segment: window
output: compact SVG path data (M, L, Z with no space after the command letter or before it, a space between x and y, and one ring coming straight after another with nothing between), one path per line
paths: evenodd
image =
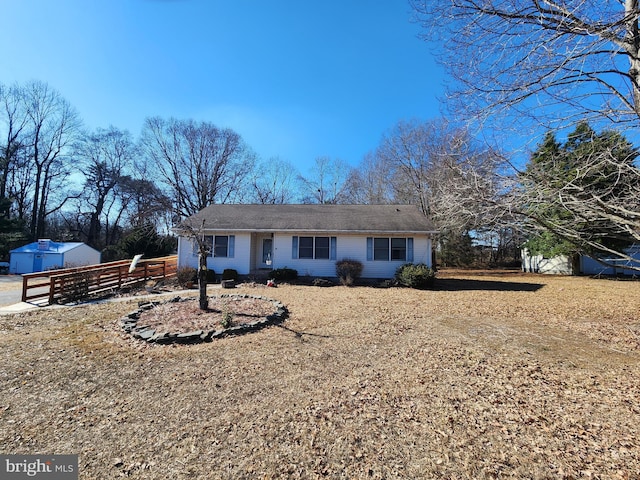
M374 238L374 253L373 260L389 260L389 238Z
M224 257L233 258L234 256L235 235L223 236L215 235L217 236L208 235L203 237L204 241L207 246L207 257ZM193 239L193 254L198 256L198 242Z
M220 236L216 235L215 237L214 250L213 248L214 253L214 257L228 257L228 248L229 236Z
M382 261L398 261L413 262L413 238L367 237L367 260Z
M330 254L329 243L329 237L315 237L315 259L329 259L330 257L329 252Z
M337 241L337 237L330 237L294 236L292 239L292 258L297 259L327 259L334 260L336 259Z
M314 258L313 253L313 243L314 237L299 237L299 253L298 258L305 258L310 259Z
M391 260L397 260L406 261L407 258L406 253L406 238L391 238Z

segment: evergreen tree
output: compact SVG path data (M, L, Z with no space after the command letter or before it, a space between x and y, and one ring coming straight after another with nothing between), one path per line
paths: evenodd
M12 219L10 216L11 201L5 197L0 197L0 261L8 261L10 250L19 246L24 243L27 239L24 233L24 222L18 219Z
M525 245L531 252L549 257L560 255L574 256L581 253L592 254L602 251L621 251L633 242L633 236L626 226L618 224L612 216L593 214L597 207L609 204L619 204L621 199L632 199L631 191L636 189L640 177L634 163L639 154L621 134L611 131L597 133L586 123L580 123L563 144L558 142L554 133L550 131L532 157L521 179L523 194L523 209L536 232Z

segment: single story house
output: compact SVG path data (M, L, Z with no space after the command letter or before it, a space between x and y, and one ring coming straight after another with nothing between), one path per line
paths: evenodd
M101 253L85 244L80 242L65 242L61 243L52 241L48 239L42 239L35 242L31 243L10 251L10 259L9 272L13 274L21 274L37 272L77 266L99 264L101 259Z
M193 234L201 235L211 246L207 266L219 274L225 269L234 269L241 275L249 275L285 267L297 270L299 276L324 277L336 277L335 262L344 259L359 260L363 265L362 278L377 279L393 278L397 268L406 263L422 263L432 266L432 237L436 232L432 224L415 205L361 205L287 204L273 205L251 204L222 204L209 206L186 220L174 230L178 235L178 267L198 267L198 248Z

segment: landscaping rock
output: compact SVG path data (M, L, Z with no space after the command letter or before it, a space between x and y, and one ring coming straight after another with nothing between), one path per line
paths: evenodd
M181 343L185 344L192 343L209 342L216 339L231 335L236 335L257 330L261 328L284 320L288 314L286 307L280 302L262 296L226 294L221 294L219 298L246 299L253 298L253 299L271 302L275 309L275 312L252 322L233 326L226 329L205 331L201 330L196 330L188 332L157 332L148 325L138 325L141 313L162 304L161 302L140 302L138 310L129 313L121 319L120 323L125 332L131 334L134 338L146 341L150 343L166 344L175 343ZM177 296L164 303L175 303L183 301L196 300Z

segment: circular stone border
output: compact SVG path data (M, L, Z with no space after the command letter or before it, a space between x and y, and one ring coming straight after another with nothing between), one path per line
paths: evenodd
M154 301L140 302L137 309L127 314L121 318L120 323L124 331L133 337L151 343L165 344L180 343L194 343L211 342L213 339L242 334L282 322L288 315L288 310L281 302L267 297L244 294L224 294L217 296L210 296L210 298L253 299L271 302L275 308L275 312L250 323L246 323L219 330L197 330L181 333L159 332L147 325L137 325L142 313L163 304L198 300L192 297L183 298L178 296L163 302Z

